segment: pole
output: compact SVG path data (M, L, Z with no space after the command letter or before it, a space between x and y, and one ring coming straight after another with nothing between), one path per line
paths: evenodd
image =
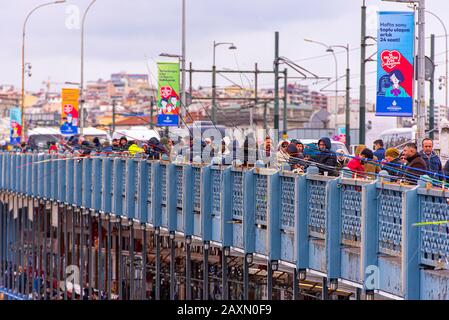
M215 125L216 121L216 68L215 63L212 68L212 113L211 115L212 121ZM214 58L215 56L215 48L214 50Z
M288 92L287 88L288 84L288 73L287 69L284 69L284 97L283 101L284 105L283 116L283 134L282 139L286 140L288 136L287 135L287 96Z
M348 43L346 48L347 54L347 58L346 79L346 100L345 121L345 125L346 141L346 145L349 151L350 145L350 94L350 76L349 55L349 45Z
M433 140L434 138L434 120L435 122L434 115L434 85L435 81L434 76L434 70L432 70L431 78L430 79L429 84L430 88L429 93L429 109L430 107L429 114L429 138ZM431 54L430 52L432 64L435 60L435 35L431 33L431 48L430 46Z
M279 128L279 74L279 32L275 32L275 50L274 71L275 75L274 92L274 128L275 132L278 132Z
M187 102L186 95L186 69L185 71L186 63L186 7L185 0L182 0L182 62L181 60L182 66L182 95L181 100L182 98L181 114L183 119L185 119L186 115Z
M418 130L416 138L418 146L422 144L422 140L425 138L426 112L425 89L425 0L419 0L418 17Z
M365 0L363 2L361 13L361 64L360 71L361 69L360 82L360 91L359 124L359 144L365 144L365 138L366 120L365 116L366 112L366 85L365 81L366 73L366 9Z
M89 5L85 11L82 19L81 36L81 76L80 87L79 106L80 124L79 122L80 129L80 133L82 136L83 132L85 118L84 115L84 101L83 97L84 83L84 35L85 21L89 10L93 5L96 1L97 0L92 0L92 1Z
M112 134L114 133L116 129L115 130L116 118L116 100L113 100L112 103ZM153 117L153 101L151 101L151 120ZM152 124L152 119L151 121L151 126Z
M335 107L334 120L334 127L337 128L338 116L338 62L334 51L332 49L332 54L334 59L335 65L335 104L334 109Z

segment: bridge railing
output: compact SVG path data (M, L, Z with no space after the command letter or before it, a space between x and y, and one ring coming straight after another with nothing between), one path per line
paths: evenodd
M0 188L3 193L27 196L128 218L186 236L193 236L219 246L235 248L249 254L258 254L272 261L280 261L302 270L310 270L332 279L343 279L369 290L378 290L401 297L420 298L420 287L431 292L431 288L421 285L420 279L428 276L419 268L449 268L449 228L443 223L417 227L412 224L421 221L449 220L449 191L427 187L421 181L418 187L389 183L380 179L376 181L323 176L313 169L302 175L288 171L268 169L257 166L253 169L213 164L201 164L107 157L80 158L30 154L0 153ZM378 281L367 287L365 281L370 278L372 269L378 271Z

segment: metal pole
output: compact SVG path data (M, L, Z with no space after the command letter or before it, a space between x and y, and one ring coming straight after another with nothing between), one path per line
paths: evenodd
M0 203L0 286L4 287L4 274L5 276L4 269L4 247L5 243L4 239L5 231L3 219L4 219L3 208L3 203Z
M68 265L69 248L68 235L68 220L67 209L67 205L64 205L64 212L63 210L64 216L64 255L63 272L64 276L63 278L65 279L67 274L66 272ZM67 300L67 280L64 280L64 300Z
M216 121L216 67L217 66L213 65L212 70L212 108L211 115L212 121L215 125ZM215 56L215 45L214 47L214 58Z
M448 53L449 55L448 48L448 36L447 29L442 19L432 12L426 10L426 12L430 14L436 18L441 24L444 30L445 38L445 103L446 113L447 119L449 119L448 104L448 82L449 72L448 68L449 62L449 58Z
M182 0L182 62L181 60L182 66L182 98L181 114L183 119L185 119L186 115L187 102L186 89L186 69L185 71L186 63L186 4L185 0Z
M284 69L284 99L283 122L283 134L282 139L286 140L288 138L287 131L287 103L288 87L287 89L288 83L288 73L287 69Z
M190 62L189 65L189 91L190 99L189 104L192 104L193 100L193 75L192 62ZM193 122L193 119L192 120Z
M142 274L143 272L141 299L146 301L147 297L146 293L147 289L146 283L147 269L147 254L146 250L147 242L147 235L146 224L142 224L142 270L143 268Z
M93 257L94 244L92 225L93 227L92 219L92 212L88 211L88 238L89 236L88 245L89 243L88 250L88 272L87 276L88 286L87 284L88 292L88 299L92 298L93 277L94 255Z
M425 87L425 0L419 0L418 15L418 130L416 138L418 146L422 144L422 141L425 137L426 115Z
M82 300L83 298L83 291L85 280L84 273L85 275L84 264L85 264L84 257L84 246L85 248L84 241L84 227L85 229L84 223L85 225L84 216L84 209L81 209L80 214L80 245L79 243L80 250L79 248L80 256L80 294L79 299Z
M115 98L112 102L112 135L115 132L116 128L115 123L116 125L116 102ZM151 100L151 120L153 117L153 103Z
M84 37L85 21L89 10L93 5L96 1L97 0L92 0L92 1L89 5L85 11L82 19L81 36L81 72L80 93L80 97L79 95L80 101L79 106L80 122L79 127L80 125L80 133L82 136L83 132L85 118L84 115L84 101L83 97L84 83Z
M51 206L50 207L50 212L49 217L50 215L50 221L49 225L50 229L50 255L49 278L50 282L49 284L50 296L50 300L52 300L53 294L54 273L54 269L53 266L54 262L53 241L54 229L53 225L52 212L53 204L54 203L50 202Z
M56 273L57 287L56 292L57 296L57 300L59 300L60 294L60 287L61 267L61 237L62 225L61 221L60 208L58 203L57 218L57 230L56 228L57 234L57 254Z
M46 207L46 202L44 202L43 205L43 211L42 209L43 217L43 256L42 254L43 260L43 275L44 293L43 291L45 301L47 297L46 293L47 287L47 227L48 217Z
M118 282L119 296L119 300L123 300L123 288L122 284L123 280L123 269L122 248L122 226L121 217L118 217L118 259L117 257L118 263Z
M155 300L160 300L161 294L160 290L161 288L161 279L160 275L161 271L161 250L160 243L161 241L159 231L160 233L160 229L157 227L155 231L155 236L156 248L155 252L156 256L156 275L155 296Z
M130 299L128 300L134 300L135 298L135 288L134 283L135 279L134 270L134 224L132 220L131 219L130 232L130 249L129 247L130 255L129 253L130 259L130 272L129 270L130 276Z
M191 300L192 298L191 276L191 247L190 243L186 243L186 264L185 268L186 276L186 300Z
M334 109L335 107L334 120L335 118L334 127L337 128L338 128L337 121L338 123L338 62L334 51L332 49L332 55L334 59L335 65L335 104Z
M429 109L430 107L429 114L429 138L433 140L434 138L434 132L433 130L435 126L434 109L434 82L435 84L434 70L432 70L431 79L430 77L429 86L430 87L429 94ZM431 57L430 58L433 64L434 64L435 58L435 35L431 33L431 48L430 46L431 53Z
M248 256L251 254L246 253L244 257L243 266L243 280L244 284L243 289L243 296L244 294L243 300L248 300L249 296L249 267Z
M112 216L108 215L107 220L107 254L108 258L107 265L108 273L107 278L108 296L107 294L108 300L111 300L112 294L112 287L111 289L112 281L112 256L111 252L112 246L111 223L111 217Z
M274 92L274 129L277 133L278 135L279 125L279 32L275 32L275 50L274 71L275 75Z
M351 139L350 124L350 114L351 116L350 109L350 76L349 55L349 44L347 44L346 48L347 58L346 79L346 100L345 121L346 143L346 145L349 151Z
M97 256L98 262L97 266L98 266L97 281L98 295L100 301L101 297L101 296L103 288L103 266L102 245L103 247L102 240L102 224L101 213L98 213L98 249Z
M293 300L298 300L299 294L298 276L298 269L296 268L294 268L293 273Z
M359 131L359 144L365 144L365 139L366 119L365 114L366 116L366 85L365 81L366 75L366 9L365 0L363 0L363 4L361 12L361 64L360 71L361 69L360 82L360 92Z
M227 300L229 299L228 286L228 263L227 259L226 250L227 250L231 251L229 247L224 247L222 251L222 300Z
M71 256L71 265L76 266L78 266L76 254L76 235L75 224L76 226L75 208L71 206L72 227L71 242L72 249ZM75 300L76 291L75 290L75 280L74 278L72 289L72 293L71 300Z
M272 300L273 279L272 261L270 260L268 260L267 265L267 300Z
M266 101L264 104L264 130L267 130L268 129L267 112L268 104Z
M209 253L209 242L206 241L204 244L203 251L203 300L208 300L209 298L209 265L208 261Z
M177 281L175 273L175 262L176 264L175 257L175 236L174 232L170 234L170 285L170 300L175 300L175 286Z
M327 283L327 278L325 277L323 277L322 282L322 300L328 300L329 298L328 288Z

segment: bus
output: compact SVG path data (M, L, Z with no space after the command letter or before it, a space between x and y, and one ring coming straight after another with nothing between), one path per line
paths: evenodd
M385 149L392 148L396 148L401 151L407 143L412 142L416 142L417 127L415 126L408 128L398 128L386 130L380 134L379 138L383 140Z

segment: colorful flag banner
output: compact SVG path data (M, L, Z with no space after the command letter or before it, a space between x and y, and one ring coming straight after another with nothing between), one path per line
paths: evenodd
M392 116L409 117L413 116L413 92L414 70L414 12L379 12L378 40L377 67L377 88L376 111L376 116Z
M79 89L62 89L62 124L60 128L61 134L66 135L74 135L78 134L78 122L79 114L78 116L79 96Z
M10 144L13 145L19 144L21 143L22 123L22 116L20 108L12 108L10 111L10 124L11 128L10 135Z
M157 126L179 126L179 111L181 106L179 94L180 72L178 63L158 62L158 113Z

